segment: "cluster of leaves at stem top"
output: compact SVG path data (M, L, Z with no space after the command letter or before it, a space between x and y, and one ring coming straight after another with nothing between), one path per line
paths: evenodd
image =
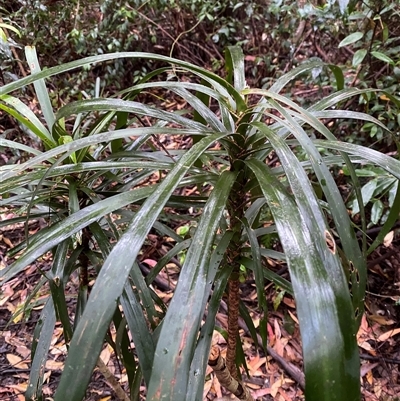
M41 366L46 359L56 320L61 321L68 346L68 354L54 400L82 400L105 341L113 346L127 372L132 399L137 398L142 377L146 383L148 400L201 400L210 344L219 302L228 287L234 310L239 304L235 291L241 264L254 273L261 316L260 333L266 346L267 303L265 297L265 278L294 294L302 337L307 400L360 400L359 363L356 335L362 312L366 281L365 250L360 249L347 210L330 169L331 165L345 165L353 183L364 222L361 193L354 164L375 164L398 180L400 176L400 162L368 148L341 143L323 124L323 118L360 119L384 127L380 122L365 114L338 110L337 104L368 90L343 89L344 78L338 67L317 62L304 64L281 78L267 90L247 87L244 72L244 57L239 47L228 48L226 55L227 74L224 79L198 66L172 58L146 53L118 53L90 57L41 71L34 47L28 47L26 52L33 74L0 88L0 108L43 143L43 151L4 138L1 145L16 153L30 154L24 162L1 166L0 179L1 205L20 210L21 215L10 222L44 219L49 226L33 234L12 250L10 256L19 253L19 257L2 272L2 282L12 279L47 252L52 252L52 265L27 301L33 301L47 280L50 285L50 294L35 332L32 367ZM119 98L94 98L69 103L54 112L45 80L55 75L96 63L128 58L154 60L169 65L145 76L140 83L122 92ZM336 80L337 90L306 109L279 93L287 84L299 75L320 67L329 68ZM167 308L149 285L169 260L183 251L186 255L172 300ZM150 229L173 239L174 244L145 280L137 262ZM141 102L140 94L152 90L166 90L190 106L188 110L173 111ZM170 212L171 208L201 210L197 218L181 211L181 218L196 220L194 233L184 240L170 226L176 215ZM44 120L38 117L14 93L33 82ZM158 145L162 135L191 137L193 145L187 149L166 150ZM42 369L32 369L26 399L42 398ZM265 256L285 260L289 268L291 284L266 267ZM284 254L265 247L260 239L270 233L278 233ZM73 315L66 301L66 289L77 275L79 280ZM198 195L181 196L180 188L198 186ZM228 332L228 343L237 332L232 319ZM268 166L271 154L279 157L279 166ZM117 329L117 339L108 333L111 321ZM300 148L307 157L300 160L296 152ZM93 277L96 282L89 292L88 283ZM158 182L145 180L156 173ZM320 139L309 135L309 131L318 132ZM317 197L316 186L322 191Z

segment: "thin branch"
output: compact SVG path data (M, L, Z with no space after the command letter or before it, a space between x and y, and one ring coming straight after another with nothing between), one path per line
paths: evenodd
M99 356L97 363L99 370L103 375L109 385L114 391L119 400L126 401L130 401L130 399L119 383L103 361Z

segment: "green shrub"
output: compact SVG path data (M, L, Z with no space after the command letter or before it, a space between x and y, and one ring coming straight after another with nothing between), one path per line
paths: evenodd
M356 334L362 313L366 281L365 253L360 250L346 207L330 170L330 165L346 165L360 200L361 190L353 163L375 164L398 180L400 176L400 162L374 150L338 141L322 122L326 119L360 119L385 128L382 123L366 114L337 110L335 105L368 90L343 89L344 78L337 66L307 63L279 79L268 90L247 87L244 73L244 57L239 48L228 48L226 59L226 79L188 62L148 53L119 53L95 56L41 71L33 48L27 48L27 57L34 74L0 88L0 107L43 142L43 152L11 140L1 139L2 146L29 154L28 161L2 166L0 172L0 205L19 210L20 215L6 224L40 218L47 220L48 226L29 236L11 251L10 257L20 252L19 257L1 273L3 283L22 273L24 268L48 252L52 253L52 265L38 284L36 292L48 282L50 293L36 328L32 352L32 366L26 399L42 399L42 367L47 355L56 320L62 323L69 354L54 400L82 400L112 321L120 334L117 350L127 373L132 398L136 399L142 378L147 386L147 400L201 400L211 338L221 297L228 288L229 315L227 365L235 376L238 293L242 265L254 273L261 316L260 333L266 348L267 306L264 292L265 278L295 297L302 336L307 400L342 400L355 401L360 399L360 370ZM74 101L53 111L44 79L91 64L126 58L155 61L169 65L144 77L140 83L123 91L118 98L97 98ZM338 90L306 109L280 94L286 85L305 72L328 67L335 73ZM151 229L174 240L175 244L145 279L136 260ZM149 285L169 260L183 251L185 256L175 293L167 308ZM182 99L191 109L173 111L141 101L141 94L153 90ZM186 238L176 234L166 222L170 208L180 209L183 221L196 219L187 211L190 207L200 212ZM34 83L44 119L44 123L12 93ZM154 145L161 134L192 138L191 147L168 150ZM291 277L291 284L275 274L265 263L265 257L286 259ZM66 291L77 274L80 278L74 310L67 308ZM276 242L265 240L268 234L278 235L284 251L282 255L265 246ZM181 196L180 188L198 186L198 195ZM323 198L315 193L309 174L315 175ZM158 183L142 185L144 180L160 171ZM272 155L279 156L280 166L269 166L267 162ZM89 275L96 278L88 296ZM302 150L302 161L298 160L294 148ZM130 345L130 335L135 345L135 360ZM252 320L242 311L250 327Z

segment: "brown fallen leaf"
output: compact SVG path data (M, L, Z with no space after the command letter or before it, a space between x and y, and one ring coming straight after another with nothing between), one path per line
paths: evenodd
M380 364L378 363L367 363L369 362L362 364L361 368L360 369L360 373L361 377L362 377L372 370L374 368Z
M8 354L6 355L7 359L12 366L13 368L20 369L28 369L29 367L28 362L26 359L22 359L22 358L16 355L12 354Z
M392 325L396 323L396 321L390 319L386 319L384 316L372 314L369 317L369 319L381 325Z
M16 391L15 392L25 393L28 386L28 383L17 383L19 384L12 385L8 385L7 387L12 389Z
M64 362L62 362L51 360L47 360L45 365L46 369L53 370L61 370L64 366Z
M389 331L384 333L380 335L377 339L378 342L382 342L387 340L391 337L399 333L400 333L400 328L396 328L398 329L389 330Z
M263 396L271 394L271 388L264 388L257 390L253 391L253 398L257 399L263 397Z
M247 365L249 369L251 374L253 375L262 365L266 363L266 357L259 358L261 357L257 354L248 362L247 361Z
M391 231L384 237L383 244L385 247L389 247L392 243L394 236L394 231Z
M14 295L14 291L10 284L6 285L4 285L2 291L0 301L0 306L2 306Z
M0 236L2 240L9 248L13 248L14 246L12 242L6 237L2 235Z

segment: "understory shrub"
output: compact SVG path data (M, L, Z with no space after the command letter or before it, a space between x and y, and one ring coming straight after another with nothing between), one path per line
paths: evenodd
M23 155L22 163L13 158L0 169L0 204L19 215L3 224L42 219L47 225L10 250L8 266L1 271L2 284L23 273L25 268L50 252L52 263L26 302L32 302L38 294L49 293L35 331L27 400L42 399L43 370L56 322L61 323L68 350L64 369L54 399L75 401L82 400L112 323L117 328L119 342L115 349L127 374L132 399L137 399L142 379L146 385L147 400L201 400L216 313L224 294L228 294L227 365L232 376L238 378L236 345L240 299L238 282L243 279L243 269L255 279L260 315L261 348L266 349L268 309L265 294L266 279L295 297L302 340L307 400L360 400L360 367L356 336L362 314L366 282L366 236L359 242L331 169L335 165L347 169L358 201L362 198L355 167L374 164L396 180L400 178L400 161L366 147L339 141L323 122L329 119L355 119L375 124L387 133L387 127L367 114L337 109L339 103L372 91L368 89L344 89L344 77L338 67L317 62L306 63L278 79L269 89L250 88L246 83L244 57L239 47L229 47L225 55L226 75L225 79L199 66L173 58L148 53L124 52L89 57L41 71L34 48L25 51L32 75L0 87L0 109L42 142L42 150L2 137L0 145L11 154ZM87 66L121 59L152 60L165 66L149 73L135 85L110 98L96 97L70 102L54 111L45 82L53 76ZM279 93L299 75L323 68L329 69L335 78L334 92L306 109ZM150 285L167 263L184 251L184 260L172 300L166 306ZM171 248L145 278L137 262L149 232L172 238ZM19 99L20 91L33 83L40 107L35 113ZM268 258L286 261L292 281L283 280L266 262ZM168 150L160 140L167 135L186 139L187 146ZM178 219L192 222L184 237L176 234L171 222ZM240 310L257 344L256 329L245 307ZM386 234L397 217L393 208L377 240ZM279 237L281 249L274 248L275 241L265 241L267 234ZM76 290L76 302L66 301L67 291ZM359 201L362 227L366 227L363 202ZM183 188L197 188L186 196ZM178 107L174 109L169 106L174 98ZM269 163L277 156L279 163Z

